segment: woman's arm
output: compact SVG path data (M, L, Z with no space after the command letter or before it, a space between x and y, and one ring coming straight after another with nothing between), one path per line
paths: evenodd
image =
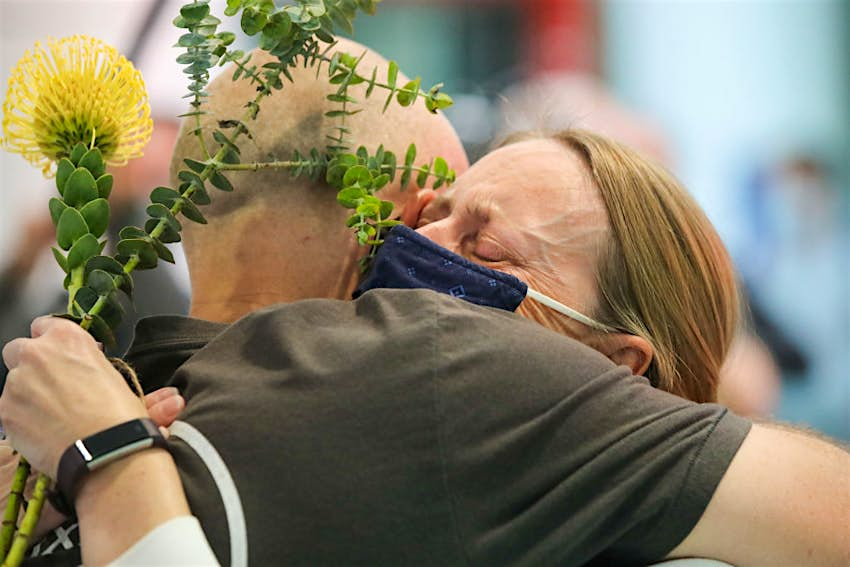
M32 322L32 339L15 339L3 348L3 357L10 370L0 403L0 417L12 446L28 459L35 469L45 472L55 479L61 454L75 441L129 420L147 416L145 405L130 391L87 333L68 320L44 316ZM148 449L120 459L86 475L79 485L75 504L79 520L83 559L86 564L101 565L116 558L153 529L170 520L190 513L175 465L168 453L161 449Z

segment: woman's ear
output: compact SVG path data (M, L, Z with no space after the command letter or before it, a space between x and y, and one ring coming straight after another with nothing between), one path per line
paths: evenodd
M624 333L612 333L605 335L599 339L595 348L601 352L616 364L629 367L634 375L644 376L649 367L654 353L652 345L644 338Z
M432 201L438 195L433 189L423 189L418 191L410 191L409 197L405 203L400 217L403 224L412 228L416 228L420 215L425 206Z

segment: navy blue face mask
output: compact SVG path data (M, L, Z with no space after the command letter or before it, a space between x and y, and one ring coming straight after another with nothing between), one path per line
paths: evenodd
M527 296L584 324L602 331L613 331L611 327L584 315L549 297L529 288L527 284L512 275L482 266L452 252L404 225L397 225L390 230L376 256L369 274L352 295L356 298L370 290L380 288L405 289L428 289L454 296L479 305L514 311Z

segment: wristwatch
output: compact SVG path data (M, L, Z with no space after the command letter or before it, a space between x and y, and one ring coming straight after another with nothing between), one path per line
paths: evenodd
M128 421L82 439L79 439L67 448L60 459L57 476L57 489L49 493L49 500L58 511L67 515L72 514L78 486L82 478L89 473L127 455L149 448L166 448L166 441L153 421L147 417Z

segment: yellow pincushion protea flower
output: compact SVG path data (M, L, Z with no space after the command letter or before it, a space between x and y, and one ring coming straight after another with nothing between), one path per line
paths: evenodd
M122 165L128 160L142 155L142 149L149 140L153 128L147 94L141 74L127 59L110 46L94 38L83 36L74 36L58 40L48 39L46 50L38 43L20 60L11 75L3 108L3 145L7 150L18 153L35 166L40 166L46 176L50 175L55 162L69 155L74 146L82 141L86 146L99 148L105 160L112 165Z

